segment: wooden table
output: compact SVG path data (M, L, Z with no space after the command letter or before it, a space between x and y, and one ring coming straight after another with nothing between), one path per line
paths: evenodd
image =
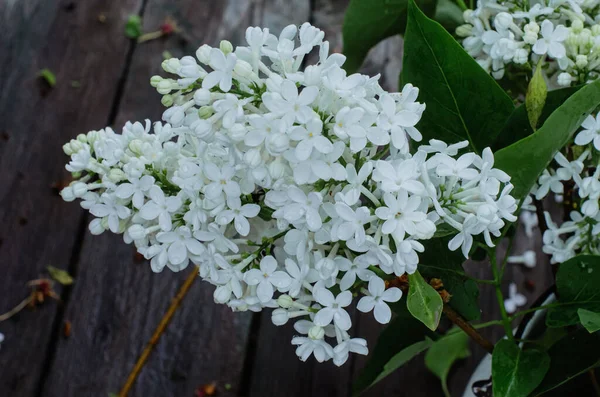
M163 50L178 56L192 53L204 42L215 46L223 38L242 44L247 25L268 27L275 33L288 24L308 21L325 30L334 50L341 51L341 25L347 0L202 0L135 0L105 1L5 0L0 3L2 30L0 37L0 256L0 312L5 312L27 296L26 282L44 275L48 264L68 271L77 277L74 286L60 289L62 303L48 302L32 310L26 310L0 325L6 339L0 351L0 397L107 397L110 392L117 392L187 274L153 274L147 262L135 260L134 251L117 236L107 233L97 237L87 231L88 218L76 203L64 203L52 186L68 178L61 146L75 135L112 124L118 131L126 120L159 119L162 112L159 96L149 84L150 76L160 73ZM366 359L360 356L339 369L330 363L299 362L290 344L293 328L272 326L269 314L233 314L227 307L213 303L212 286L197 281L140 376L130 396L194 396L196 388L216 381L220 396L280 397L349 396L352 379L364 365ZM365 395L372 396L441 396L439 381L424 368L421 356ZM400 37L387 40L372 51L363 70L370 74L382 73L382 86L396 89L402 51ZM124 24L131 13L143 15L144 31L156 30L168 15L176 19L183 33L138 45L124 35ZM460 363L452 373L451 388L458 397L470 373L482 355L481 349L475 349L471 358ZM380 329L370 317L354 314L355 334L367 337L372 348ZM541 291L548 280L547 265L526 274L515 268L517 281L536 280L533 296ZM483 319L493 318L497 313L492 289L482 288ZM57 85L49 90L36 74L46 67L56 74ZM471 265L475 275L485 277L488 273L485 264ZM517 252L533 246L534 241L518 239ZM501 329L485 330L487 337L497 338ZM72 325L70 336L65 338L63 330L66 321Z

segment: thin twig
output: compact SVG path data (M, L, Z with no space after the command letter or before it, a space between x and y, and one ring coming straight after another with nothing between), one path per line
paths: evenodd
M534 200L534 203L536 208L536 212L538 219L538 223L542 238L545 232L548 228L545 217L544 212L543 203L539 200Z
M126 397L129 392L155 346L158 342L184 298L189 291L198 274L197 268L187 278L175 297L173 299L168 309L145 348L128 377L127 381L119 393L119 397Z
M443 307L443 313L456 325L460 328L470 337L487 351L491 354L493 352L494 346L490 341L485 338L468 322L459 314L447 304L445 303Z
M32 300L32 296L29 296L26 298L20 303L12 309L5 313L1 315L0 316L0 322L7 320L25 308Z

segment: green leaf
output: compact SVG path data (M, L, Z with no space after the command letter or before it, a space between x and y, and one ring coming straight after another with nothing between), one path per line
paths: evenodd
M425 16L411 0L408 9L408 22L405 35L402 80L403 84L410 83L419 88L419 100L425 103L427 107L420 122L417 126L426 141L433 138L440 139L450 143L466 140L470 142L472 150L479 152L493 143L514 108L512 100L497 83L462 47L441 25Z
M38 76L44 80L48 85L50 87L54 87L56 84L56 77L54 73L49 69L48 68L44 68L38 72Z
M600 365L600 333L593 333L591 334L584 329L578 329L554 344L548 351L551 361L550 367L541 383L531 395L538 396L563 384L594 367Z
M542 381L550 365L550 358L546 352L535 350L521 350L514 342L504 339L495 345L492 357L492 373L493 397L517 397L529 395Z
M509 146L502 149L495 154L495 167L503 170L511 176L511 182L515 187L511 195L519 200L527 195L539 176L552 160L555 154L567 143L586 117L600 105L600 80L596 80L576 92L551 114L541 128L534 133Z
M343 51L347 58L344 67L348 73L353 73L359 69L370 49L382 40L388 37L403 33L405 29L408 0L351 0L345 14L342 32L344 47ZM428 14L432 15L436 6L436 0L419 0L419 4L425 9Z
M515 109L507 121L504 127L498 136L492 147L495 151L510 145L530 135L534 132L530 125L525 103ZM555 90L548 92L544 107L538 122L539 125L543 125L547 118L572 95L584 86L576 86Z
M463 332L455 332L450 335L445 336L434 342L425 355L425 365L430 371L440 378L444 393L447 397L451 397L447 385L447 377L450 370L455 361L461 359L468 357L470 355L469 344L469 337Z
M138 15L130 15L126 23L125 28L125 33L126 37L133 39L137 39L142 33L142 18Z
M386 377L405 364L417 355L431 347L434 343L431 339L426 337L423 341L412 344L393 356L384 366L383 370L369 386L370 387L377 383Z
M67 271L51 266L47 266L47 269L50 275L50 277L59 283L63 285L70 285L74 283L74 279L72 277Z
M547 85L542 70L543 57L539 63L533 76L528 86L526 95L525 104L527 111L530 125L533 130L536 130L537 125L545 104L548 92Z
M417 270L415 273L408 275L409 283L409 288L407 302L407 306L410 313L417 319L427 326L432 331L437 329L441 317L443 306L443 302L438 292L432 286L427 283Z
M425 247L425 251L419 255L419 267L421 274L428 278L440 278L444 284L444 288L451 294L449 305L469 322L480 318L481 311L479 307L479 289L477 284L472 280L467 277L462 265L464 261L464 256L458 251L450 251L447 247L449 238L434 238L423 242Z
M557 327L578 324L580 318L578 314L578 309L586 309L595 312L600 312L600 256L584 255L580 255L569 260L561 264L556 276L556 284L559 307L555 307L548 309L546 320L546 324L550 327Z
M402 300L392 305L392 309L395 315L387 327L381 333L365 367L361 372L353 385L353 394L358 395L387 375L382 375L386 370L386 366L391 367L391 361L395 359L400 364L402 364L410 359L412 353L418 354L419 348L424 346L418 344L426 341L426 337L437 339L436 334L430 331L420 322L413 317L407 309L406 300Z
M591 333L595 332L600 330L600 313L584 309L578 309L577 314L578 312L579 319L582 325Z

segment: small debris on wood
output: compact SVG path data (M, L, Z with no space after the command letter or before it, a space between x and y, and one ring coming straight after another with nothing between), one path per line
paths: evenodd
M56 281L62 285L71 285L75 282L74 281L73 277L66 271L52 266L47 266L47 269L49 273L51 278Z
M204 397L215 396L217 391L216 384L216 382L212 382L212 383L204 385L196 389L195 393L195 397Z
M71 12L75 10L76 8L76 3L71 1L71 2L66 3L63 7L63 9L67 12Z
M142 20L140 16L135 14L129 16L125 26L125 36L131 39L135 39L139 38L142 34Z
M65 320L63 326L63 335L65 338L69 338L71 334L71 330L72 326L71 322L67 320Z
M105 13L100 13L99 15L98 13L97 20L101 23L106 23L107 19L107 17Z
M134 253L134 263L142 263L145 259L145 257L140 253L136 251Z
M43 80L50 88L54 87L56 84L56 77L54 73L49 69L48 68L44 68L38 72L37 76Z
M72 80L70 83L71 87L74 88L79 88L81 87L81 83L80 82L76 80Z
M8 133L9 132L3 131L1 132L0 133L0 140L4 141L5 142L9 141L10 137Z

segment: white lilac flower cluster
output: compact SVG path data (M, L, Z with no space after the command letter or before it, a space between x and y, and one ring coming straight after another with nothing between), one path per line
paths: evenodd
M81 135L63 147L72 160L66 167L77 179L61 192L64 200L82 199L81 205L96 217L90 224L91 233L123 233L126 243L133 243L150 262L153 271L185 269L190 262L198 267L201 278L215 285L214 300L240 311L273 308L272 321L279 326L295 318L297 354L304 361L312 354L319 361L332 359L339 366L347 360L349 352L367 354L366 340L350 337L351 319L347 310L355 295L363 295L357 303L358 311L372 312L379 323L389 323L392 314L388 304L400 300L402 293L398 288L387 288L384 280L415 272L425 241L441 231L455 231L448 248L469 254L474 236L481 235L489 246L507 221L515 221L516 202L510 195L509 175L495 168L492 152L458 154L468 143L447 144L436 140L409 152L409 139L420 141L422 137L415 127L426 106L416 101L419 89L407 84L400 93L387 93L378 85L378 76L372 78L359 74L348 75L341 67L346 57L330 53L323 32L307 23L299 27L287 26L277 38L266 29L251 26L245 34L249 46L233 48L227 40L218 47L201 46L194 56L165 60L162 67L175 78L152 77L151 83L163 97L165 123L127 123L119 135L109 128ZM300 70L304 58L317 46L318 62Z
M546 211L545 216L548 229L543 236L543 251L552 256L551 263L561 263L581 253L600 255L600 209L599 205L600 195L600 113L596 116L589 116L582 125L582 130L575 136L574 145L569 148L567 155L559 152L555 157L553 163L540 177L534 192L536 199L540 200L551 192L561 196L571 204L572 210L569 215L570 219L559 226L552 220L550 214Z
M562 87L577 84L582 84L597 78L600 72L600 0L544 0L528 1L512 0L495 2L497 0L479 0L475 10L465 10L464 17L466 24L459 27L456 32L458 36L463 38L463 45L466 51L477 60L479 64L497 79L502 79L508 65L516 66L516 71L534 68L541 58L545 58L545 70L552 83Z

